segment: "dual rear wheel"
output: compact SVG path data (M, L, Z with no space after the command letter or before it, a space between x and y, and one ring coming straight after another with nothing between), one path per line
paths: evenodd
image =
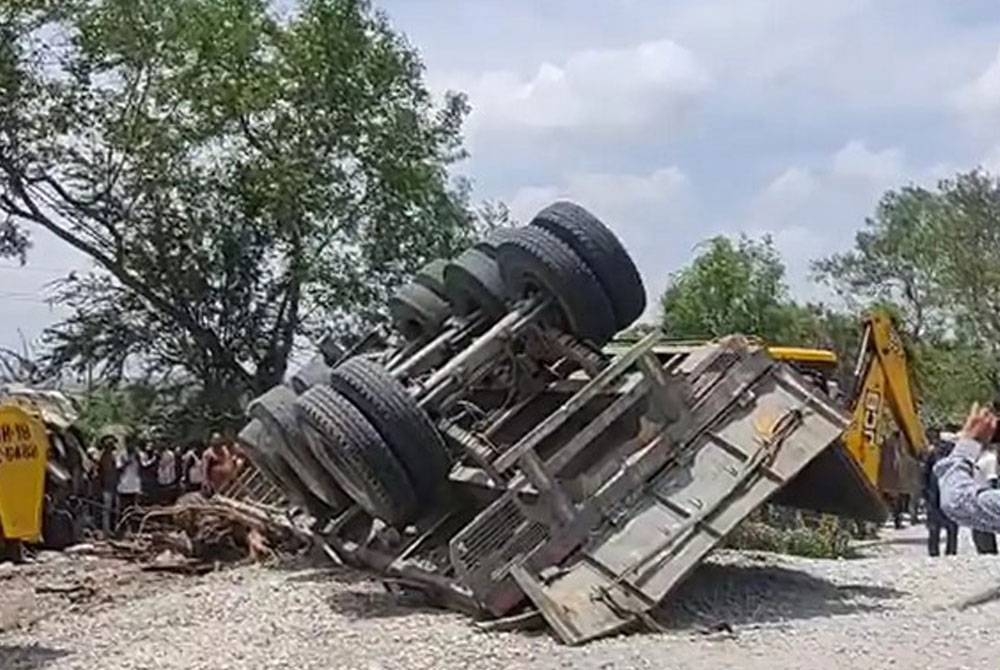
M602 346L617 332L630 326L645 311L646 299L641 278L634 264L614 233L587 210L573 203L562 201L546 207L525 227L498 229L450 262L434 261L423 268L411 283L401 287L390 301L390 313L397 328L408 340L428 339L438 332L449 316L466 317L475 313L490 323L498 319L517 301L535 294L545 294L555 304L549 315L554 324L580 338Z
M317 385L298 398L297 409L306 443L322 467L357 504L370 514L393 525L402 525L415 519L424 505L436 502L442 494L451 464L444 442L428 415L413 400L402 385L380 365L363 357L353 357L332 370L330 385Z
M597 345L605 344L617 331L630 325L645 310L645 293L637 269L612 232L594 216L574 203L558 202L542 210L526 227L498 230L451 261L433 261L393 295L388 306L392 320L405 339L415 341L431 339L451 316L494 322L521 300L538 296L549 299L551 306L544 317L558 328ZM340 489L371 515L395 526L413 521L424 505L438 500L445 488L451 463L443 439L428 416L395 378L382 366L364 357L354 357L331 369L327 383L313 385L295 400L296 420L313 461L335 481Z

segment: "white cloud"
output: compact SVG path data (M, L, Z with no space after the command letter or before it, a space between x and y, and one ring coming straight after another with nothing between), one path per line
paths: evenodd
M566 199L572 200L592 210L597 216L608 217L607 223L613 227L627 228L630 220L635 219L638 213L642 219L649 217L651 208L666 208L672 204L687 203L689 182L682 171L674 166L654 170L647 174L577 173L569 175L559 185L530 186L519 189L510 200L511 211L518 220L526 222L543 207L555 200Z
M1000 145L995 145L984 155L980 162L981 167L994 174L1000 174Z
M611 128L640 130L653 124L668 133L675 132L712 83L709 74L691 51L668 39L641 43L631 48L586 50L573 53L563 64L543 63L531 77L523 77L513 71L491 71L464 82L456 80L448 83L468 91L473 110L469 121L471 129L519 127L538 130Z
M952 96L955 107L971 121L977 124L983 123L992 125L1000 120L1000 49L994 59L980 75L971 81L961 86Z
M781 199L791 198L797 200L807 197L816 187L815 180L809 171L794 167L788 169L772 181L765 190L765 194L768 198Z
M879 150L869 149L865 142L852 139L813 168L791 167L773 179L752 200L747 209L744 230L752 236L770 235L787 264L789 285L800 299L828 300L833 297L828 291L810 281L810 261L847 248L852 244L855 231L872 211L884 190L903 184L907 178L920 181L932 171L913 168L907 165L902 150L892 147Z
M834 154L832 162L832 175L846 179L859 180L876 186L895 183L900 180L903 174L903 158L900 149L891 148L880 151L869 150L865 143L857 140L852 140Z

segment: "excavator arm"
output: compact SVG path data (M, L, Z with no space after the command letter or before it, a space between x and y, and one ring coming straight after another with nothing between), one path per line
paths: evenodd
M844 436L844 443L871 483L881 490L886 490L883 461L893 455L884 452L886 435L881 434L883 412L888 412L902 433L910 456L919 460L928 448L928 441L916 408L916 399L911 384L908 359L901 339L887 313L877 311L865 317L864 332L855 373L856 385L852 410L852 421Z

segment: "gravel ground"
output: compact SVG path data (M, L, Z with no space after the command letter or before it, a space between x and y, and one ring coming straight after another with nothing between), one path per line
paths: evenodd
M347 570L280 570L249 566L200 577L166 579L112 586L108 597L47 612L44 618L0 634L0 667L4 670L158 668L180 669L335 668L466 668L692 668L739 667L744 670L789 668L842 669L854 661L868 668L995 668L1000 598L984 597L1000 585L999 559L969 555L934 560L923 557L922 528L886 532L886 541L866 548L866 558L847 561L822 561L732 552L720 553L696 573L660 614L669 632L625 635L574 648L560 646L546 633L481 633L464 616L400 604L377 583ZM0 612L7 611L15 579L0 580ZM986 602L962 607L977 596Z

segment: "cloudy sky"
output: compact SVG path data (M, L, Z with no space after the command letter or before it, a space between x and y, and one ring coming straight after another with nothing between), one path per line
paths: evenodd
M808 281L808 260L845 248L883 190L907 182L930 183L953 172L979 165L1000 169L1000 6L994 1L933 2L922 0L803 2L799 0L703 0L680 2L649 0L382 0L381 5L424 57L428 81L435 90L456 89L468 92L473 109L465 131L471 157L456 169L474 180L477 198L503 199L523 221L552 199L566 197L589 207L615 229L639 264L651 297L661 291L669 274L690 259L699 240L720 233L772 234L786 259L794 292L805 299L825 296ZM57 315L40 300L44 283L67 269L86 265L53 241L38 236L26 270L0 269L0 346L17 344L19 327L30 341Z

